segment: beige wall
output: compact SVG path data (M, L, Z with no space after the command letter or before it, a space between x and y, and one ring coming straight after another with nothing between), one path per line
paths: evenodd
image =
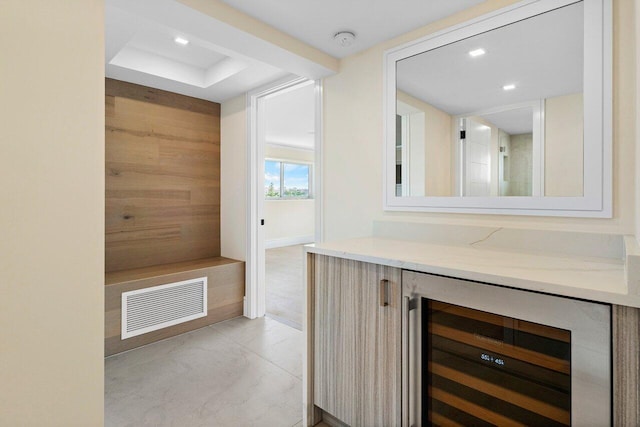
M242 95L221 103L221 256L246 261L247 194L247 169L246 96Z
M533 150L533 137L531 132L526 134L510 135L509 167L510 171L509 196L532 196Z
M303 200L265 200L265 235L267 247L275 247L289 245L293 242L307 243L312 242L315 231L315 199L305 199ZM297 149L267 143L265 147L265 157L277 160L286 160L313 163L315 155L314 151Z
M635 223L634 205L635 121L635 73L634 0L614 0L614 85L613 92L614 116L614 219L589 219L487 215L383 212L382 207L382 146L383 142L382 123L382 57L384 50L515 2L491 0L478 6L375 47L341 61L340 74L324 79L324 210L325 238L332 239L371 235L373 219L442 223L571 230L633 234Z
M271 200L265 201L265 243L267 247L274 247L287 246L294 244L308 243L313 242L315 227L315 202L312 198L302 200Z
M583 190L583 99L582 92L558 97L548 98L545 101L545 196L583 196Z
M104 252L104 6L102 0L6 0L0 6L0 127L0 207L0 365L0 426L100 426L103 422Z
M397 100L402 102L425 113L425 163L426 167L425 184L425 191L427 196L446 196L452 194L452 181L451 176L452 154L452 138L451 133L452 129L451 116L448 114L402 91L398 91L397 96Z
M288 160L313 163L315 159L315 153L313 150L299 149L267 143L265 146L265 157L278 160Z

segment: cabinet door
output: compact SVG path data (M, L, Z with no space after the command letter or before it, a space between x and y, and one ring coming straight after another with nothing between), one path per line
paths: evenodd
M389 426L400 425L401 373L401 306L400 269L343 259L316 255L314 274L315 288L314 349L314 404L351 426Z

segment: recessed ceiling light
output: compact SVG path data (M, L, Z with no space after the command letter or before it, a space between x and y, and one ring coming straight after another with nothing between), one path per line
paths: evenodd
M486 52L484 49L480 48L478 49L473 50L469 52L468 52L470 56L475 57L480 56L485 54Z
M190 41L186 39L181 37L175 37L174 39L175 43L182 45L187 45L189 42Z
M512 90L516 88L515 84L508 84L503 86L503 90L507 91Z

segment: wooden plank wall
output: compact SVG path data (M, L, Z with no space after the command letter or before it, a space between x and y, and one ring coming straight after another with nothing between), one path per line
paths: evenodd
M111 79L106 79L105 113L106 163L106 248L105 252L106 272L110 272L218 256L220 255L220 104Z

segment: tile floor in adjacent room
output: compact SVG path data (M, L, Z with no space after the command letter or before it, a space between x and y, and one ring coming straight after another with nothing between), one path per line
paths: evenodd
M266 266L265 270L266 282L266 313L270 316L296 328L301 330L304 295L304 252L302 244L278 248L267 249L265 259Z
M258 426L289 427L301 425L302 413L302 332L269 318L260 318L255 320L239 317L117 355L105 358L105 427L142 426Z

